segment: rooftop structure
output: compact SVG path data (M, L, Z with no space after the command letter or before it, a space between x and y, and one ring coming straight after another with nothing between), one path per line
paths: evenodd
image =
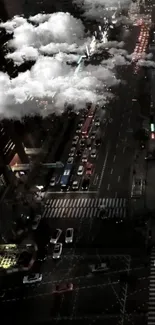
M30 244L21 245L11 244L8 244L4 245L0 245L0 271L5 271L8 273L12 273L21 271L25 271L29 270L32 266L35 260L37 248L34 245Z

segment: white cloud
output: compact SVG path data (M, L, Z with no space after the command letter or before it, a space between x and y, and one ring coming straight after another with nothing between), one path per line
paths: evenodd
M41 56L31 70L24 73L20 73L17 77L11 80L9 78L6 74L0 73L0 87L1 101L0 112L2 117L3 115L13 117L13 116L20 117L27 114L31 114L35 112L43 114L47 113L40 108L37 104L36 99L40 101L45 98L49 100L48 110L48 114L53 112L57 113L63 111L65 102L74 103L77 109L81 109L87 101L100 102L104 105L108 102L112 95L107 90L108 87L115 85L119 82L116 78L113 72L109 71L107 67L105 68L101 66L100 67L88 66L84 68L82 72L75 74L71 66L66 65L66 63L54 58ZM54 101L51 100L54 96Z
M8 22L4 22L0 23L0 27L3 28L5 28L8 33L13 33L15 29L21 26L26 23L26 19L20 16L16 16L11 20L6 21Z
M0 27L4 27L8 32L12 28L13 33L14 31L13 39L9 42L11 47L16 48L14 49L19 49L23 46L33 46L37 48L44 45L44 46L49 44L53 42L56 43L66 43L71 44L80 42L84 37L84 27L81 21L75 18L68 13L58 12L60 13L55 13L50 15L48 20L44 22L39 24L38 26L34 26L26 20L22 20L22 24L15 24L14 19L9 22L9 26L5 23L0 24ZM40 18L41 21L41 15Z
M39 53L38 55L38 50L32 47L33 46L28 47L24 46L26 47L22 47L21 49L17 50L12 53L8 53L6 56L7 59L12 59L16 65L20 65L24 62L26 61L24 60L37 60Z
M46 21L48 21L51 15L52 14L44 14L40 13L34 16L30 16L29 18L29 21L37 24L44 23Z
M144 67L146 67L155 68L155 62L154 61L141 59L141 61L140 59L137 63L137 65Z
M31 70L20 74L11 81L7 74L0 73L0 94L1 98L0 111L0 117L20 117L31 114L39 113L44 116L53 112L60 114L64 109L64 105L66 102L75 104L75 110L83 107L87 101L98 102L104 105L112 98L111 87L116 85L121 82L115 77L115 66L127 64L125 60L126 53L122 48L125 43L116 41L112 42L100 43L97 47L97 51L101 51L106 48L111 52L112 58L104 61L98 66L89 65L84 67L84 63L82 69L76 73L74 68L66 62L78 61L79 55L84 54L86 44L90 43L84 32L84 27L81 21L68 14L59 12L54 14L46 15L39 14L34 17L30 17L29 21L21 17L16 17L7 24L3 25L7 31L14 31L13 38L9 43L9 46L13 47L15 51L7 54L7 58L12 58L16 64L20 65L23 61L35 59L36 62ZM40 25L34 26L29 22L30 20ZM44 54L53 55L52 57L42 55Z

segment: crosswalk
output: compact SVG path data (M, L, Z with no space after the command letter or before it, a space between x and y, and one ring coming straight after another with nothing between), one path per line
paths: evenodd
M106 208L106 217L108 218L119 217L122 219L126 217L127 203L127 199L123 198L78 198L76 199L50 199L46 200L45 205L45 209L43 213L42 218L95 218L93 217L98 218L100 215L100 209L99 209L101 206Z
M148 313L148 325L155 325L155 265L154 267L155 259L155 249L154 247L151 253L150 264L150 277L149 292L149 296Z

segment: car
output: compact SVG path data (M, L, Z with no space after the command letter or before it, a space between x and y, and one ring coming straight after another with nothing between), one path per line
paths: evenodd
M65 243L72 243L73 241L74 229L72 228L68 228L66 229L65 238Z
M41 215L36 215L33 221L32 225L32 229L35 230L38 228L41 218Z
M99 137L95 140L95 144L97 147L101 145L101 138Z
M85 145L85 139L81 139L79 145L80 143L80 147L84 147Z
M76 133L80 133L81 131L81 127L79 126L77 126Z
M56 185L56 177L52 177L50 181L50 186L53 187Z
M82 184L82 190L85 190L83 191L88 190L90 182L90 179L88 178L84 178Z
M79 140L79 136L75 136L73 139L72 144L74 146L76 146Z
M77 175L80 175L78 176L83 175L84 171L84 166L82 165L81 164L78 168L77 173Z
M96 130L93 130L90 135L91 140L92 139L95 139L96 135Z
M75 180L74 182L73 180L72 186L73 191L74 190L78 190L79 188L79 182Z
M91 155L90 153L91 158L96 158L97 154L97 150L94 148L93 150L92 148Z
M93 164L92 164L88 162L86 166L86 175L92 175L93 171Z
M50 243L55 244L56 244L60 237L62 233L62 230L58 228L57 228L52 235L50 239Z
M91 139L87 139L86 144L87 147L90 151L91 149L91 143L92 143Z
M82 127L84 120L84 118L81 118L78 124L79 127Z
M69 157L67 161L67 164L73 164L74 158L73 157Z
M82 153L82 152L79 148L76 153L76 157L81 157Z
M72 147L70 152L69 155L71 157L73 157L75 155L76 149L75 147Z
M94 126L100 126L100 118L97 117L95 120L94 124L96 125Z
M24 276L23 280L23 284L30 284L40 282L42 281L42 274L38 273L34 273L36 274L32 274L25 276Z
M87 162L89 155L89 151L90 150L86 149L85 150L82 157L82 162Z
M94 264L90 265L90 268L92 273L96 273L106 271L108 270L107 263L100 263L98 264Z
M59 243L55 244L53 251L53 259L59 259L61 257L62 249L62 243Z
M64 293L70 291L74 290L73 289L73 284L71 283L63 283L65 284L61 283L60 284L56 284L52 293L59 293L57 294Z

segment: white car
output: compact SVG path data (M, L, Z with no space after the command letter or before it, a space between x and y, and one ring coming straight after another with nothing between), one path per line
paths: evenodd
M55 244L56 244L62 233L62 230L58 228L57 228L53 234L50 240L50 243Z
M77 175L83 175L84 171L84 167L85 166L81 165L78 167Z
M61 257L62 249L62 243L59 243L55 244L53 252L53 259L59 259Z
M74 190L78 190L79 188L79 182L77 181L73 181L72 186L73 191Z
M93 149L91 152L91 158L96 158L97 153L96 149Z
M32 229L35 230L38 228L41 218L41 215L36 215L33 221L32 225Z
M40 282L42 281L42 274L36 273L37 274L33 274L25 276L24 276L23 280L23 284L30 284Z
M72 243L73 241L74 229L73 228L69 228L66 230L65 237L65 243Z
M52 177L50 182L50 186L53 187L56 185L56 178L54 177Z
M74 160L74 158L73 157L69 157L67 161L67 164L72 164Z

